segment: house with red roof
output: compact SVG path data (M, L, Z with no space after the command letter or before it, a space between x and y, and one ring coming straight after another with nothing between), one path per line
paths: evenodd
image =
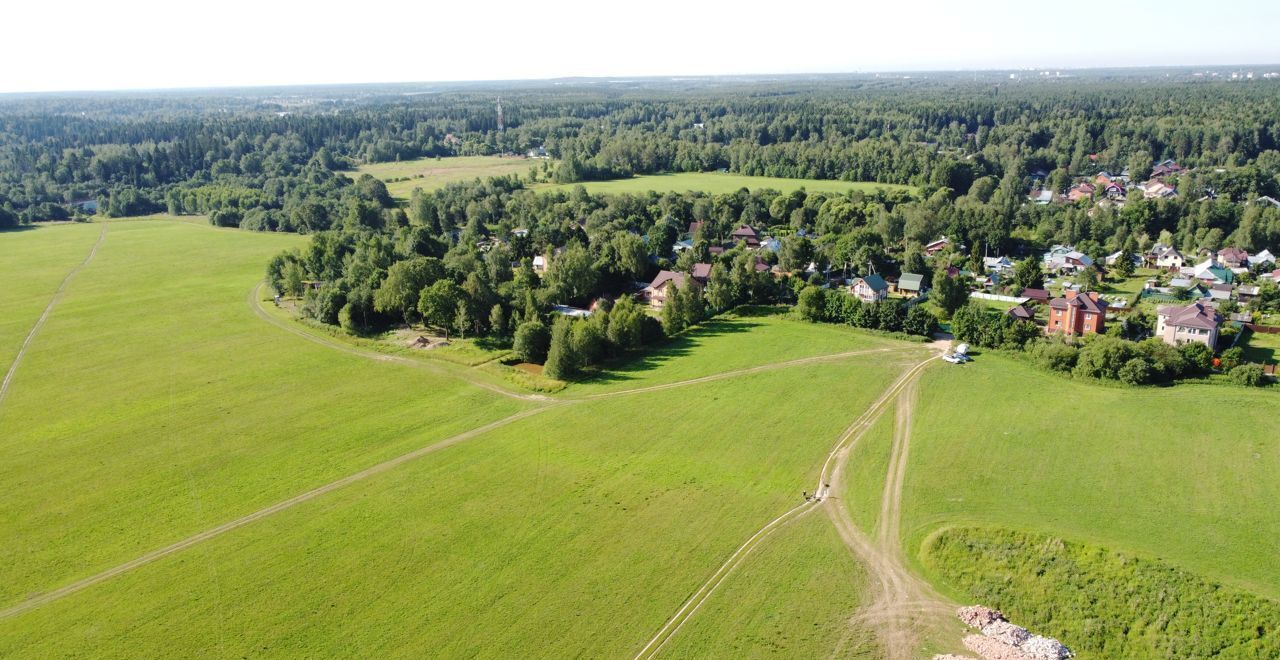
M1100 334L1105 332L1105 318L1107 303L1095 292L1083 293L1069 290L1060 298L1055 298L1049 302L1050 314L1045 330L1047 334L1060 334L1072 336L1080 336L1090 334Z

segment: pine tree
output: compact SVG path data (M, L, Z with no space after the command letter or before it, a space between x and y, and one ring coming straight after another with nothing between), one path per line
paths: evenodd
M683 299L677 286L672 282L667 285L666 295L661 315L661 321L664 333L668 336L674 336L678 334L684 329L685 317L683 306Z
M566 316L559 316L554 323L552 330L550 347L544 367L544 374L551 378L563 380L573 375L577 368L577 357L572 339L573 320Z

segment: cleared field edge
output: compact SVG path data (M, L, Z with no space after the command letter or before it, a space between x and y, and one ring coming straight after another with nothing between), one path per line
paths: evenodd
M76 275L91 262L106 238L108 225L103 224L98 238L83 261L71 269L55 291L42 313L26 336L0 383L0 405L2 405L10 388L14 377L30 344L38 334L67 288Z

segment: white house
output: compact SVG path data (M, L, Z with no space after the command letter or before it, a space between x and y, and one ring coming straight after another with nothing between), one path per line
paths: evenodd
M1223 318L1211 307L1197 302L1186 306L1167 305L1158 307L1156 336L1166 343L1174 346L1192 342L1198 342L1214 348L1217 342L1219 326Z
M864 277L856 278L850 286L850 292L855 296L864 302L874 302L885 299L888 295L888 286L884 279L878 274L871 274Z

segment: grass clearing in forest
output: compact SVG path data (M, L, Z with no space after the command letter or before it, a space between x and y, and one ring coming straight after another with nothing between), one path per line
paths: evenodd
M538 166L547 161L514 156L454 156L456 157L426 158L395 162L362 164L347 175L355 179L366 173L385 182L389 192L394 198L408 199L416 187L428 192L441 188L450 183L515 174L526 177L532 167Z
M929 370L921 382L904 497L903 531L909 555L918 552L925 537L948 525L995 527L1041 534L1161 559L1210 580L1220 580L1271 598L1280 598L1280 511L1273 504L1280 500L1280 437L1273 432L1280 413L1280 399L1275 392L1217 384L1183 384L1169 388L1122 388L1069 380L989 351L969 365ZM932 574L945 586L946 577Z
M773 189L785 193L803 188L809 192L844 193L857 190L869 193L877 189L906 191L914 193L915 189L911 186L870 182L854 182L833 180L801 179L755 176L716 172L685 172L664 174L638 175L631 178L606 181L594 181L566 184L539 184L533 187L540 191L560 190L568 192L580 185L592 194L634 194L652 191L657 193L699 191L712 194L733 193L743 188L754 189Z

